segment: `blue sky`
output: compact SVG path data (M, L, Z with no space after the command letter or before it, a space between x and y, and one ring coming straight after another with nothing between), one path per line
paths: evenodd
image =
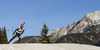
M84 16L87 13L91 13L95 11L99 11L100 9L100 0L0 0L0 27L4 27L5 26L7 30L9 29L10 31L7 31L8 40L10 40L12 37L12 28L13 26L13 30L21 25L24 21L26 22L25 27L25 31L23 35L22 36L22 37L29 36L38 36L40 35L40 31L43 26L44 23L46 23L49 29L49 32L53 30L55 28L67 27L69 23L70 24L73 23L75 21L81 20ZM18 39L16 38L13 42Z

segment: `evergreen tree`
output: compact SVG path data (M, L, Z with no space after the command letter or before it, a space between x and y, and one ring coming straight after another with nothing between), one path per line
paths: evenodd
M45 25L47 24L44 24L42 29L41 30L41 34L42 40L41 38L40 43L50 43L49 38L50 37L46 34L48 34L48 30L49 30L47 26Z
M2 32L0 27L0 43L2 43Z
M8 43L6 31L6 28L4 26L3 33L3 43Z
M0 27L0 44L7 44L8 42L6 32L6 28L4 28L6 27L2 28L2 31Z

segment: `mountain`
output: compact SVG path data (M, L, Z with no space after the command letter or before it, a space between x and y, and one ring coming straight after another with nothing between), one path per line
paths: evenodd
M100 11L98 11L88 14L86 14L84 18L75 26L71 29L73 30L68 33L83 33L84 29L85 28L89 26L95 25L99 25L100 23Z
M80 20L78 21L74 21L71 25L70 23L67 27L61 28L57 28L52 31L51 31L49 35L50 35L54 36L50 38L52 38L53 41L54 39L54 42L58 39L65 35L75 33L73 34L78 33L84 33L88 27L95 26L99 27L98 26L96 26L100 24L100 11L95 11L95 12L87 14Z
M82 32L87 33L100 33L100 23L99 25L95 25L89 26L83 29L85 30Z

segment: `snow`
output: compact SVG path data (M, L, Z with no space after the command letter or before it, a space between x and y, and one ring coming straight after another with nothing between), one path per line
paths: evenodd
M0 50L100 50L100 47L88 45L77 44L63 43L59 44L61 43L57 44L42 44L35 43L31 44L0 44Z

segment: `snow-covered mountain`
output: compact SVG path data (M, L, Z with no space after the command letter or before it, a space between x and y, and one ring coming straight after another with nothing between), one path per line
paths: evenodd
M69 33L83 33L85 27L86 29L87 26L98 25L100 24L100 11L98 11L88 14L86 14L84 18L80 21L79 22L79 23L74 26L70 32L66 32Z
M54 36L51 38L54 40L56 40L64 35L70 34L73 33L83 33L85 31L83 30L90 26L94 26L93 25L95 26L100 24L100 11L96 11L92 13L90 13L85 15L81 20L73 22L74 23L70 24L66 27L61 28L57 28L52 31L51 31L49 35L50 35Z

